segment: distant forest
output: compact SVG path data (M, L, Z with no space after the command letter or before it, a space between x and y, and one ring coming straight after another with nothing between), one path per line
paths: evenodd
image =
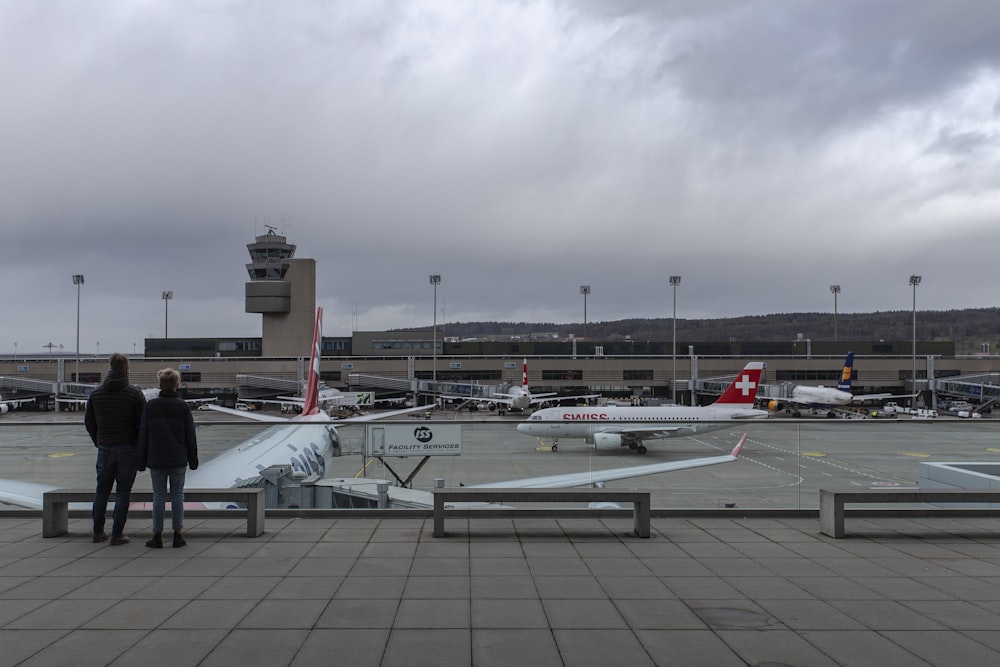
M731 338L742 341L786 341L800 336L817 341L834 341L834 317L832 313L812 312L777 314L714 319L677 319L677 339L689 342L714 342L727 341ZM918 340L950 340L956 342L956 354L979 353L982 343L990 343L993 353L1000 351L1000 307L941 311L916 311L916 333ZM912 311L889 311L857 314L837 314L837 341L909 341L913 335ZM584 336L583 323L482 322L451 322L437 326L443 336L465 338L493 338L550 334L565 338L571 335ZM586 323L586 338L593 340L671 340L673 333L671 318L657 318L593 322Z

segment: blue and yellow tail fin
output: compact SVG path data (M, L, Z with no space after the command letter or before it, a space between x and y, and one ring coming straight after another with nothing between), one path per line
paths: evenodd
M840 379L837 385L837 389L848 392L852 391L851 387L853 368L854 352L849 352L846 358L841 374Z

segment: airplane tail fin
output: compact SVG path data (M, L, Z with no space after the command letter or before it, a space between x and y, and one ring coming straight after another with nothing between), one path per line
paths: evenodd
M528 385L528 376L527 361L525 357L523 360L522 387L522 388L527 389Z
M308 374L306 390L302 414L303 416L314 415L320 412L318 401L320 373L320 366L322 334L322 319L323 309L320 305L317 310Z
M853 369L854 352L849 352L845 361L837 388L842 391L851 392L851 385Z
M719 405L733 405L753 407L759 385L762 372L767 365L763 362L750 362L745 367L736 377L719 399L714 404Z

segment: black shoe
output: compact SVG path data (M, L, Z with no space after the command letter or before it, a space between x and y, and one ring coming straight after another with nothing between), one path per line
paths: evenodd
M117 546L127 544L130 542L130 537L123 535L112 535L110 539L110 546Z
M145 543L146 547L153 548L162 548L162 544L161 533L154 533L152 538Z
M178 530L173 533L173 547L176 548L182 547L186 545L186 541Z
M108 536L104 531L94 534L92 540L94 543L98 543L106 541L110 538Z

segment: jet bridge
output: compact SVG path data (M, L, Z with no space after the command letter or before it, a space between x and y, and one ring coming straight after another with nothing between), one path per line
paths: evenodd
M938 396L945 396L952 399L961 399L976 403L978 411L1000 402L1000 373L983 373L971 375L952 377L934 380L934 388Z

